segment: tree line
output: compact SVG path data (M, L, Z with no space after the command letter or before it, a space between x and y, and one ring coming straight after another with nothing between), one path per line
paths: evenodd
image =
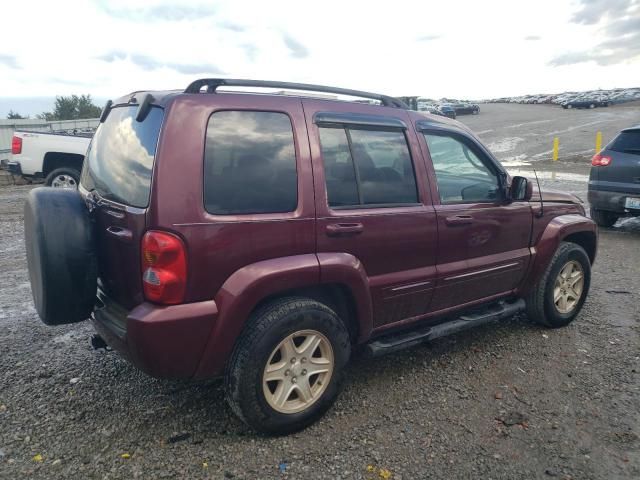
M49 121L85 119L98 118L101 113L101 108L95 105L92 100L90 95L73 95L69 96L56 96L53 112L46 112L36 115L37 119ZM17 112L10 110L6 119L25 119L30 117L24 116Z

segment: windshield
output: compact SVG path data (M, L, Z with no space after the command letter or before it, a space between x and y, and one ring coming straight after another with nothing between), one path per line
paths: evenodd
M163 109L156 107L152 108L143 122L135 121L138 105L114 108L97 130L90 144L84 164L81 183L84 188L90 191L94 190L102 197L131 206L143 208L148 205L152 171L158 138L163 116Z

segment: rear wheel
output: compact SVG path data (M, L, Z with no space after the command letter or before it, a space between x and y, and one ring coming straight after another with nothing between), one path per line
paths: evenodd
M568 325L579 313L584 303L590 284L591 264L588 256L582 247L574 243L568 242L562 242L553 257L543 276L526 298L527 312L529 318L538 323L551 328L556 328Z
M330 408L338 394L341 383L342 371L350 356L350 342L347 330L335 312L323 304L306 298L286 298L267 304L253 314L233 353L227 369L225 381L227 399L234 412L247 424L258 431L269 434L284 434L303 429L318 419Z
M595 103L594 105L593 103L589 105L590 110L591 109L595 108Z
M619 215L613 212L601 210L597 210L592 208L590 214L591 218L595 221L598 226L604 227L608 228L613 226L617 222Z
M48 186L56 188L77 189L80 176L80 172L72 168L63 167L54 170L46 177L45 184Z

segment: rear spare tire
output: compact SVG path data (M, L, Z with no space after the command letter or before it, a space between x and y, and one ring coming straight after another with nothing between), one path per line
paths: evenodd
M26 252L32 293L36 309L43 322L48 325L57 325L77 322L87 319L92 312L95 301L97 286L97 261L94 243L95 237L92 223L87 206L77 190L41 188L31 190L25 204L24 219Z

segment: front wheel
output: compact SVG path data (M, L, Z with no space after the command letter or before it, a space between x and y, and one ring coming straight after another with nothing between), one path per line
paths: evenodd
M344 324L333 310L325 305L310 299L291 297L272 302L261 308L253 314L235 348L228 366L225 381L227 399L233 411L247 424L259 432L270 434L285 434L301 430L317 420L329 409L337 397L341 383L342 371L350 356L350 338Z
M526 298L527 312L530 319L538 323L551 328L556 328L565 326L572 322L580 311L584 303L590 286L591 266L590 260L583 247L571 242L562 242L553 257L543 276Z

